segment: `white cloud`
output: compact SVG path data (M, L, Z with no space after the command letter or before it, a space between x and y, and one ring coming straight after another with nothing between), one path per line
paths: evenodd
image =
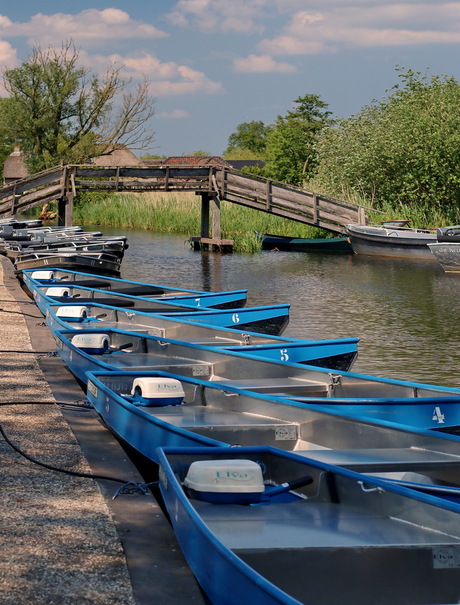
M0 39L0 63L3 67L10 68L16 66L18 62L16 50L6 41Z
M0 40L0 65L4 68L10 69L16 67L18 63L17 55L15 50L7 41ZM4 86L1 77L0 79L0 97L9 96Z
M0 16L0 35L11 37L25 37L34 42L38 39L45 45L55 44L63 40L72 39L76 44L83 43L87 46L91 45L99 45L107 40L138 39L153 39L164 37L168 35L152 25L133 20L125 11L113 8L108 8L103 10L89 9L76 14L58 13L52 15L36 14L27 22L21 23L11 22L6 16Z
M295 66L282 62L278 62L268 55L256 55L252 54L245 58L239 58L234 60L234 71L242 73L291 73L296 71Z
M154 114L159 118L168 119L182 119L190 117L190 115L187 111L179 109L174 109L176 110L160 112L158 114Z
M327 0L322 4L318 1L309 2L309 9L300 10L290 15L290 21L276 36L259 41L258 47L261 52L271 55L297 55L314 54L335 51L341 48L403 46L429 44L456 44L460 42L460 2L450 2L439 4L435 2L416 2L394 3L382 1L370 3L352 2L348 0ZM291 0L290 5L296 4L295 0Z
M179 0L172 12L167 15L167 20L173 25L181 27L190 27L209 32L232 32L248 34L262 33L263 27L261 20L266 14L266 9L271 5L271 0Z
M178 64L172 61L163 63L156 57L147 53L137 56L127 57L117 54L113 54L108 57L96 56L91 57L93 68L96 64L101 72L102 66L107 64L107 60L115 64L124 65L126 73L134 79L139 79L145 76L152 82L152 95L157 96L192 94L216 94L224 91L221 83L213 81L206 77L204 73L193 69L187 66Z

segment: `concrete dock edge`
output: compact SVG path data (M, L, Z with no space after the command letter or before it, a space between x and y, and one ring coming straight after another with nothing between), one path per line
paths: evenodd
M183 557L170 525L152 494L112 497L121 484L111 481L80 478L48 470L25 460L0 437L0 455L2 462L0 497L1 509L6 511L0 532L3 544L0 548L0 600L1 604L44 603L104 603L134 605L204 603L205 599ZM51 465L140 483L144 480L125 451L92 409L74 403L84 401L84 393L61 360L46 354L54 351L54 340L38 308L22 289L7 258L0 257L0 405L0 423L9 438L29 454ZM48 404L54 399L59 405Z

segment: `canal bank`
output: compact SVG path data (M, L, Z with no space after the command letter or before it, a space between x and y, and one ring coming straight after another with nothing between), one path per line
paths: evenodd
M52 604L74 603L144 605L159 601L172 605L189 602L201 604L204 600L183 558L172 531L158 504L150 493L114 496L121 483L107 480L96 480L77 476L84 473L142 483L142 478L120 445L100 422L95 412L83 405L84 394L59 358L49 356L54 350L54 341L37 308L21 289L8 260L0 256L0 422L4 435L0 437L1 475L0 504L2 512L0 559L0 603L5 604L41 603ZM73 474L62 473L38 465L23 457L8 444L6 439L33 458L47 465L68 470Z

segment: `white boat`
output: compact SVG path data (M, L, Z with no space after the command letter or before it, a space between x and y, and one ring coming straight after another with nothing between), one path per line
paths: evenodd
M436 260L430 251L429 244L437 241L436 229L417 229L402 226L388 222L381 225L365 225L349 224L345 226L346 233L350 240L354 253L364 255L401 258L415 260L432 261Z

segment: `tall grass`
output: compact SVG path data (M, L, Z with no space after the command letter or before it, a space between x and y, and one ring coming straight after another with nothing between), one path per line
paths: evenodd
M121 228L125 227L151 230L156 232L185 234L189 237L200 235L201 221L201 199L193 193L167 193L153 192L141 194L113 194L102 199L98 197L93 199L89 195L84 201L80 201L74 208L74 222L85 224L108 225ZM254 232L265 233L273 233L295 237L313 238L326 236L325 232L316 228L235 204L224 201L221 205L221 224L222 238L233 239L235 243L234 248L237 252L254 252L260 250L261 244Z

